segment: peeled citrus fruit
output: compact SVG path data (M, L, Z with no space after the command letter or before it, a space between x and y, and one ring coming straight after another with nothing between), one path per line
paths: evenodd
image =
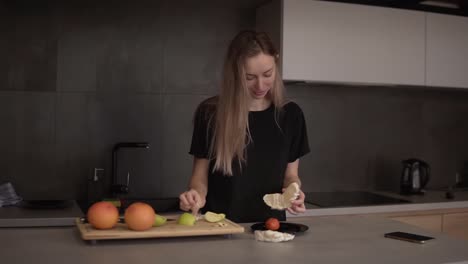
M192 226L194 225L196 221L196 217L193 214L185 212L178 218L177 223L181 225Z
M219 214L208 211L208 212L205 213L204 217L206 221L214 223L214 222L218 222L224 219L225 219L225 214L221 213Z
M165 224L167 220L167 218L160 215L158 215L156 214L154 223L153 224L154 228L155 227L161 226Z

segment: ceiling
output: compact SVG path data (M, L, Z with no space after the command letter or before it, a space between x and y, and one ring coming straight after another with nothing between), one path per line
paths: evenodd
M468 16L468 0L322 0L320 1L338 2L358 4L379 6L397 8L423 11L459 15L464 16ZM53 3L59 3L63 2L68 4L75 3L79 3L83 4L90 3L106 3L106 1L80 0L69 0L65 1L55 0L0 0L0 9L5 6L17 6L40 7L45 7L49 6ZM272 0L236 0L230 1L208 0L201 0L200 3L206 4L212 6L234 7L241 8L254 8L270 2ZM162 2L166 1L170 2L172 0L139 0L135 2ZM124 3L129 0L123 0L119 1L114 1L114 6L118 3ZM188 3L192 1L184 1Z
M468 0L321 0L324 1L339 2L361 4L366 5L370 5L390 7L397 8L423 11L439 13L458 15L463 16L468 16Z

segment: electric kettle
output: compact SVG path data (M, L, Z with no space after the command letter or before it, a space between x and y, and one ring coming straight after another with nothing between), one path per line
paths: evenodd
M429 165L425 161L413 158L411 159L407 159L402 161L403 165L403 169L401 177L400 188L400 192L405 195L412 194L424 194L423 188L425 187L428 182L430 178L430 169Z

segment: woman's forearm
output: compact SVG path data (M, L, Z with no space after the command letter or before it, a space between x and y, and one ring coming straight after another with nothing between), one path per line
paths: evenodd
M299 159L296 160L296 161L289 163L288 164L285 173L284 181L283 182L283 186L284 188L288 187L291 183L296 182L301 188L301 181L298 175Z
M204 198L206 197L208 189L208 174L209 160L206 159L194 158L192 176L190 181L189 188L195 190Z

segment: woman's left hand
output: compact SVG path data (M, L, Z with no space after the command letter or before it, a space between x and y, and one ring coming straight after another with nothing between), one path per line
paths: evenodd
M306 210L304 202L305 198L305 194L300 190L300 193L297 199L290 202L292 203L291 207L287 208L287 211L292 214L296 215L297 214L304 213Z

